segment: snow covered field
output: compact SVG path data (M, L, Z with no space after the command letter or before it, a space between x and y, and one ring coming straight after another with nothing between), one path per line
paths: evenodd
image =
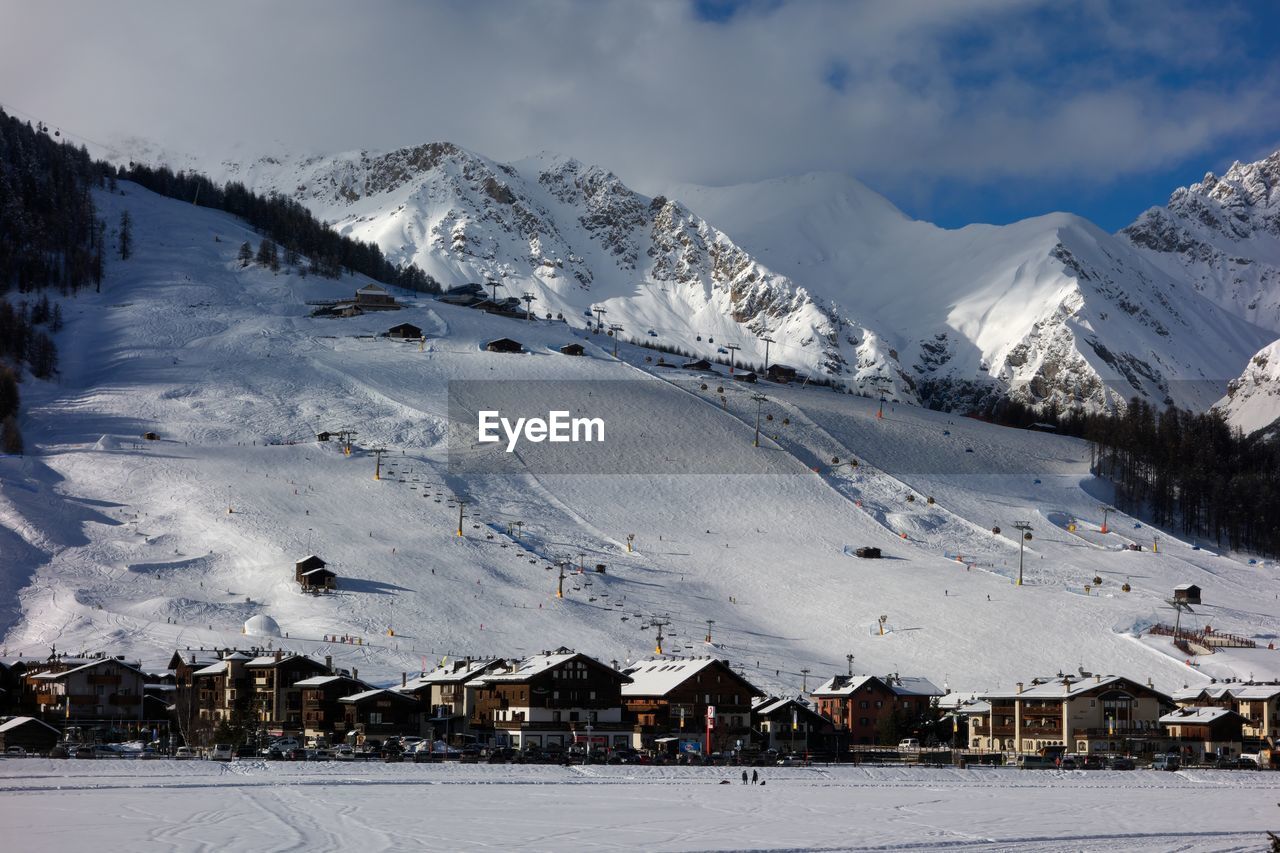
M1251 851L1265 848L1265 830L1280 827L1280 775L1268 773L1213 771L1056 772L1007 769L764 768L765 787L741 785L735 768L363 765L105 761L87 762L21 759L0 761L0 823L6 827L6 850L137 852L220 850L288 851L491 850L867 850L958 849L978 851Z

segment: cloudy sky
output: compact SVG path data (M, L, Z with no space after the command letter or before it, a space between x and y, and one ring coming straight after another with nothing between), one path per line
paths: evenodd
M724 184L819 170L842 171L861 179L913 214L951 226L976 221L1003 222L1056 209L1078 212L1113 230L1201 174L1280 149L1280 3L1186 3L1170 0L1039 2L1035 0L882 0L870 3L809 0L529 0L306 2L0 2L0 105L94 141L134 135L215 159L281 149L320 153L448 140L503 161L548 148L609 167L642 191L677 182Z

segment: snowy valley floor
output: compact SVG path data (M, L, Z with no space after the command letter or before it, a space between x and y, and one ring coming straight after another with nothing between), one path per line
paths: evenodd
M1049 851L1225 851L1266 849L1266 830L1280 828L1280 774L1218 771L1053 772L990 768L965 770L897 768L764 768L765 787L741 785L736 768L358 765L177 762L84 762L29 759L0 761L0 824L6 827L5 850L74 851L235 851L536 850L880 850L935 849Z

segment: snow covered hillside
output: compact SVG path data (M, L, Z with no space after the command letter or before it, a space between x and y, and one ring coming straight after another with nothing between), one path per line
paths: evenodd
M1280 336L1280 150L1264 159L1250 164L1235 163L1221 178L1209 172L1202 181L1173 191L1167 206L1150 208L1120 234L1170 275L1186 280L1214 304Z
M1280 417L1280 341L1276 341L1261 350L1253 357L1241 376L1229 384L1227 395L1216 407L1223 412L1230 423L1249 434L1275 426Z
M330 158L262 159L245 166L224 164L215 175L242 180L259 191L292 195L344 234L377 244L393 262L415 264L447 287L473 282L500 281L499 298L533 293L535 312L579 319L596 305L606 308L605 322L621 324L624 340L652 340L710 357L725 356L724 343L738 343L739 359L762 366L766 354L761 335L775 338L770 358L866 391L915 399L896 359L873 331L833 303L815 300L803 285L774 272L676 200L638 195L607 170L564 157L542 155L512 164L498 163L449 143L434 143L382 154L355 152Z
M1201 411L1216 403L1253 353L1276 337L1257 316L1238 313L1186 283L1186 273L1073 215L1055 213L1004 226L974 225L951 231L908 218L882 197L847 176L819 173L730 187L674 186L653 199L634 192L607 170L548 154L505 165L445 142L381 153L356 152L330 157L275 157L213 166L214 178L241 180L258 190L293 196L346 234L374 242L394 261L416 264L447 287L470 282L501 281L499 296L535 295L535 311L579 319L595 305L607 308L606 322L622 324L624 340L650 340L713 358L725 358L724 344L740 345L739 357L758 366L766 359L762 336L773 337L769 357L864 393L964 410L999 396L1097 409L1114 406L1136 395Z
M821 173L731 187L678 186L670 189L700 214L717 223L745 249L826 300L845 306L886 337L927 401L964 404L994 391L1031 402L1053 401L1066 408L1077 401L1097 409L1138 395L1203 411L1217 400L1255 348L1274 337L1212 304L1177 279L1160 271L1123 241L1072 214L1049 214L1004 226L972 225L952 231L909 219L880 196L847 176Z
M876 401L813 387L784 387L656 366L657 353L591 335L564 322L512 320L400 293L405 310L341 319L311 317L306 301L348 296L362 281L306 279L236 262L237 247L257 237L231 217L121 185L127 194L96 197L108 222L127 208L134 220L136 257L111 264L101 292L66 302L61 382L23 386L28 456L0 460L0 581L19 604L0 615L7 654L88 649L140 656L148 667L163 667L174 648L261 643L240 633L245 619L260 613L274 617L289 637L272 641L388 681L449 655L522 655L563 644L620 664L653 652L649 616L670 615L669 653L725 655L764 689L798 691L804 666L817 678L844 671L850 653L857 671L925 676L954 688L992 688L1061 670L1125 673L1168 689L1217 677L1280 674L1280 655L1264 648L1220 651L1193 668L1163 639L1138 634L1173 614L1163 603L1178 582L1200 583L1206 603L1182 621L1266 640L1280 632L1274 564L1254 564L1158 533L1121 514L1099 529L1107 488L1088 474L1088 448L1076 440L1001 428L907 405L888 405L878 419ZM558 382L600 382L598 411L637 440L616 450L634 473L546 473L524 457L511 474L477 477L449 469L448 383L496 378L519 381L532 408L554 408ZM293 561L314 551L340 576L336 595L305 596L293 580ZM1035 528L1025 550L1025 585L1017 587L1019 540L1009 535L1019 519ZM557 599L554 560L607 568L570 577ZM378 336L400 321L424 328L423 345ZM315 433L350 428L359 432L350 457ZM486 353L484 343L502 336L520 341L521 354ZM849 553L862 544L882 548L885 560L860 560ZM1082 224L1060 221L1060 230L1106 245ZM467 497L461 537L451 495ZM760 448L753 447L758 392L762 392ZM576 340L586 357L562 356L558 348ZM674 472L660 463L671 458L694 460ZM713 647L703 643L707 620L714 620ZM361 645L334 642L334 634L361 637ZM374 480L376 448L388 450Z

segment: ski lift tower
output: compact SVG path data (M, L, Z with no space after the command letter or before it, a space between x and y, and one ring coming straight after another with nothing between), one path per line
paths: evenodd
M1099 531L1104 534L1108 533L1109 529L1107 523L1108 515L1117 512L1115 508L1107 504L1102 504L1099 508L1103 515L1103 520Z
M662 655L663 653L662 643L664 638L663 629L671 624L670 618L666 616L660 617L651 617L649 624L650 626L656 628L656 639L655 654Z
M761 408L763 402L767 401L768 398L760 394L753 394L751 399L756 402L757 406L755 425L755 436L753 446L759 448Z
M1166 603L1175 610L1176 614L1175 618L1174 637L1175 645L1180 637L1180 618L1183 611L1194 614L1195 612L1187 601L1175 597L1175 598L1166 599Z
M456 534L459 538L464 535L463 530L464 508L469 501L464 496L456 494L450 498L450 506L456 504L458 511L458 520Z
M609 330L613 339L613 355L615 359L618 357L618 340L620 336L619 334L624 328L621 324L611 323L609 326Z
M1029 522L1025 521L1016 521L1013 526L1019 531L1019 542L1020 546L1019 557L1019 571L1017 585L1023 585L1023 564L1025 541L1030 538L1030 534L1033 528Z
M375 455L375 469L374 480L381 480L380 472L381 466L381 456L389 452L386 448L375 448L368 451Z

